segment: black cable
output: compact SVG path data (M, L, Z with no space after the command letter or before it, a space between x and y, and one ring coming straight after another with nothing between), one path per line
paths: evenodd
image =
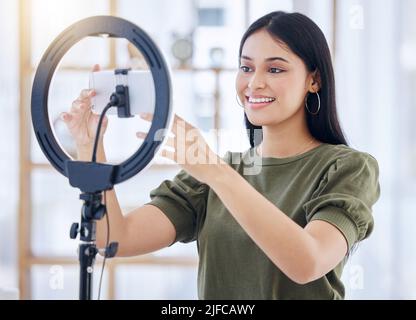
M107 209L106 209L105 214L107 227L107 232L106 243L104 251L104 257L101 272L99 283L98 296L98 300L100 300L101 290L102 281L103 277L104 270L107 257L107 251L106 251L109 246L110 236L110 227ZM105 207L106 208L106 191L104 191L103 194L103 203Z
M99 138L99 135L101 130L102 122L107 111L112 107L113 107L113 103L111 102L109 102L103 110L100 116L96 132L96 134L94 142L94 146L92 156L92 162L96 162L96 155Z
M96 162L96 155L99 138L100 133L103 119L105 115L109 109L117 104L117 98L114 94L110 97L110 101L103 110L100 116L97 127L92 156L92 162ZM110 235L110 227L107 209L106 204L106 190L103 193L103 203L105 207L105 213L107 228L107 235L106 244L104 250L104 257L101 272L99 284L98 295L98 300L100 300L102 281L107 255L107 248L109 247Z

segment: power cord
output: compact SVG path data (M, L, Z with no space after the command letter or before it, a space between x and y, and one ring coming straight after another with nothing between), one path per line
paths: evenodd
M96 157L98 142L103 120L105 115L110 108L114 106L113 102L111 101L110 101L103 110L100 116L96 132L96 136L95 137L93 151L92 155L92 159L91 161L95 163L96 161ZM112 94L111 99L113 96Z
M98 143L103 120L107 112L110 108L114 106L118 106L119 102L118 95L113 93L110 98L110 101L103 110L100 116L97 127L92 155L92 162L95 163L96 161L96 156ZM98 296L98 300L100 300L102 284L103 275L105 267L106 260L108 256L107 251L109 247L110 237L110 226L107 209L106 204L107 204L106 197L106 190L103 193L103 204L105 208L105 213L104 213L106 220L107 229L106 244L104 250L104 257L101 272L99 283Z
M98 300L100 300L101 290L103 275L105 267L106 260L107 258L107 254L106 250L109 246L110 236L110 227L108 215L107 210L106 210L105 215L107 228L107 232L106 241L104 258L103 260L101 272L99 283L98 296ZM106 209L106 192L107 191L104 191L103 194L103 203Z

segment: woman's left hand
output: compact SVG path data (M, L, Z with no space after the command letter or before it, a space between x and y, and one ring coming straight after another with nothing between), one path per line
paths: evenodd
M177 163L192 176L198 180L209 185L218 174L221 167L226 164L208 145L198 129L193 126L177 115L175 114L171 132L174 134L174 137L168 136L164 149L162 149L161 155ZM144 120L152 122L153 114L147 113L143 113L139 115ZM142 132L137 132L136 134L138 138L143 139L146 137L146 133ZM174 150L169 150L165 147L171 147Z

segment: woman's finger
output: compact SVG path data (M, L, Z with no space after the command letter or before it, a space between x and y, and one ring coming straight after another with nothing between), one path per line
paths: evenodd
M81 99L77 99L73 101L71 107L74 108L78 108L78 107L82 102L82 100Z
M136 132L136 136L141 139L143 139L148 135L146 133L142 132L138 131L140 132Z
M89 96L85 98L80 98L76 99L78 100L82 103L85 103L89 105L93 104L91 102L91 97Z
M91 107L91 101L88 99L76 99L78 100L74 100L71 107L75 110L80 110L84 109L85 110Z
M172 132L176 135L181 135L181 132L185 131L186 129L185 121L181 118L175 114L174 121L172 127Z
M175 121L181 125L188 129L193 128L195 127L181 117L179 115L175 114Z
M64 112L62 114L61 112L60 118L66 123L67 123L71 121L73 117L70 113Z
M175 149L176 142L175 139L177 137L169 137L169 135L166 139L166 142L164 144L165 147L169 147Z
M151 113L141 113L139 114L140 118L142 118L144 120L148 121L152 121L153 119L153 114Z
M87 103L82 103L79 105L79 109L84 112L90 109L91 105L90 105Z
M77 113L81 114L88 110L89 106L83 103L75 103L71 108L71 113Z
M164 149L163 148L161 152L161 156L162 156L169 159L173 161L175 161L175 152Z
M184 121L184 119L179 116L179 115L175 113L174 118L176 119L173 121Z
M177 137L170 137L168 136L166 141L165 146L171 147L171 148L175 149L175 138Z
M94 96L95 96L96 93L94 89L83 89L80 94L80 95L78 99L82 100L83 99L90 98Z

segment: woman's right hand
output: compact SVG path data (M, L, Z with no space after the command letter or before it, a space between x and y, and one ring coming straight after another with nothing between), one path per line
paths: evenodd
M92 150L94 143L98 122L100 115L96 114L91 111L91 99L95 94L94 90L84 89L76 100L73 101L71 108L69 112L64 112L61 114L61 118L65 123L70 133L76 144L77 150ZM101 143L107 127L108 121L107 117L104 117L100 133L100 141ZM99 71L99 66L95 64L93 71Z

